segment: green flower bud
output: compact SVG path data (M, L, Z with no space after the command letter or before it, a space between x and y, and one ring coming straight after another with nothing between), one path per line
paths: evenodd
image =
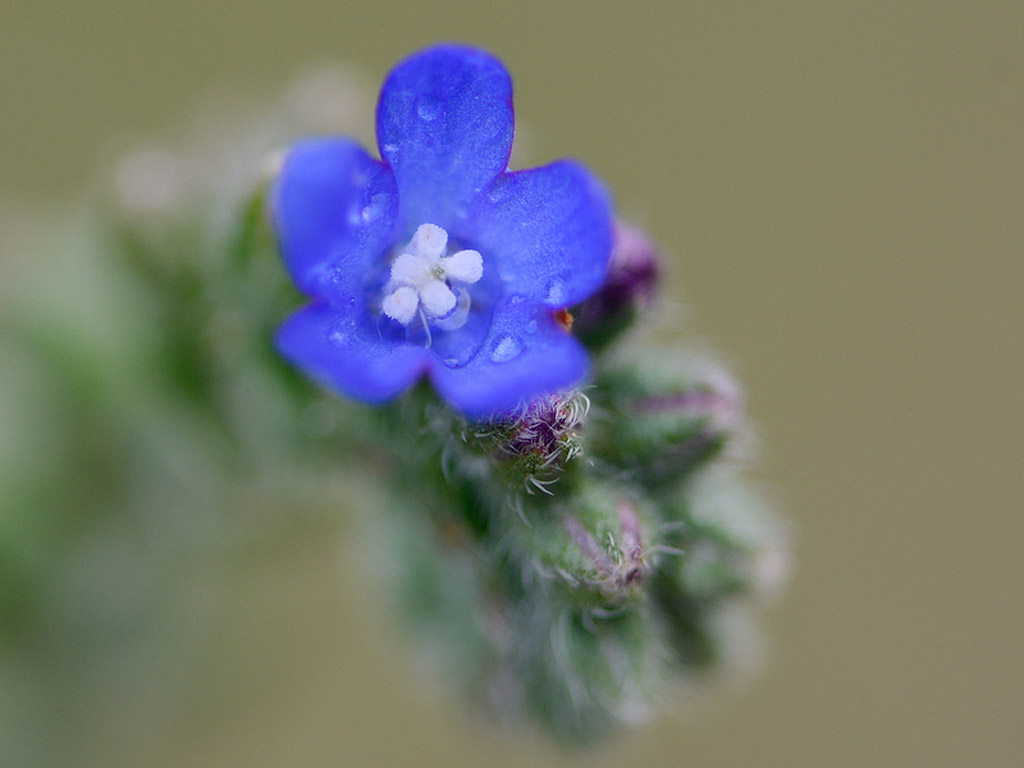
M669 664L671 658L658 622L643 603L602 615L592 610L567 608L555 594L538 589L517 606L509 624L520 628L515 646L510 645L502 666L502 685L497 688L512 717L528 713L554 735L567 743L584 744L611 737L622 725L644 720L671 679Z
M658 550L652 546L652 510L625 489L602 482L591 482L582 486L572 499L557 502L515 529L529 568L567 588L575 603L605 606L614 606L641 596L657 559Z
M604 399L598 406L609 416L598 425L596 419L592 449L595 456L652 489L671 488L719 453L738 425L740 409L738 389L731 379L721 371L713 370L699 374L686 374L677 370L660 374L630 367L608 373L599 381L598 388Z
M682 487L662 505L665 518L672 520L664 529L672 547L681 552L681 556L663 560L651 592L663 618L679 662L685 667L698 667L718 661L725 650L718 620L724 610L734 608L744 599L773 596L786 580L789 564L787 538L783 529L767 512L761 499L741 482L733 472L709 470Z

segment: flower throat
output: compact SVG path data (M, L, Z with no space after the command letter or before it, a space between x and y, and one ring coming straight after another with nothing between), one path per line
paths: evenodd
M483 261L480 253L475 250L461 250L447 256L448 235L445 229L430 223L424 223L418 227L409 243L401 248L391 264L390 277L384 288L384 296L381 307L384 314L404 326L409 326L418 316L427 334L427 345L430 345L430 324L443 330L455 330L467 321L471 300L466 287L479 281L483 274Z

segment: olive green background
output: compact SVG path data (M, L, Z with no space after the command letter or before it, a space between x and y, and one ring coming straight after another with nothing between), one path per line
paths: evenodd
M794 525L795 571L784 597L766 615L766 654L761 673L741 685L709 688L584 761L481 729L423 676L373 607L372 595L354 593L337 540L317 537L225 577L216 633L202 664L216 686L140 736L96 735L95 754L144 766L557 765L829 766L1024 765L1024 642L1022 474L1022 253L1024 249L1024 5L1010 2L535 3L267 2L4 0L0 23L0 204L8 209L56 210L92 193L105 164L138 141L174 137L211 92L271 99L296 73L327 61L347 64L373 89L391 65L416 47L453 38L495 50L514 74L518 123L531 165L567 154L582 158L608 182L624 215L646 227L672 259L665 300L686 303L680 330L717 348L744 381L761 448L757 475Z

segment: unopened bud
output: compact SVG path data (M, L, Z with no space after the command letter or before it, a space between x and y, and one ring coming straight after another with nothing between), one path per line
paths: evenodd
M650 239L640 230L617 220L614 229L614 237L607 280L599 290L576 309L574 333L590 348L603 348L629 326L639 313L646 309L652 302L661 271L659 254Z
M501 421L474 427L474 432L469 436L476 445L491 457L504 472L528 485L528 489L546 491L546 486L555 480L582 451L581 432L589 406L589 399L577 390L569 393L552 395L534 402L517 415Z
M605 483L594 483L579 494L572 505L558 505L546 518L534 520L519 532L526 537L525 549L533 554L537 570L568 587L579 597L588 594L598 604L617 603L641 594L656 563L658 550L653 544L651 534L651 511L621 488Z
M737 593L752 593L771 598L785 581L789 569L788 538L785 528L771 516L762 498L731 472L713 471L701 475L681 491L677 502L684 524L677 527L678 537L674 543L687 551L687 557L679 561L677 570L668 569L687 593L703 599L715 599Z
M563 517L563 524L575 545L578 555L582 555L582 566L574 579L609 596L616 596L637 588L645 582L650 569L647 546L636 510L632 503L625 499L621 499L616 504L617 520L591 520L596 530L591 530L578 518L570 514Z
M720 370L687 377L680 373L644 379L631 368L606 375L600 386L610 395L606 410L614 416L603 425L593 441L596 455L636 477L649 487L662 487L676 483L719 453L739 422L740 408L739 390L732 380Z

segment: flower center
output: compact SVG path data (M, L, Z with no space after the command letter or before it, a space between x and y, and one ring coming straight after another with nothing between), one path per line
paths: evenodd
M401 249L391 265L389 282L385 285L382 306L384 314L406 327L418 316L425 325L432 323L444 330L453 330L464 324L469 313L470 297L465 287L479 281L484 273L481 254L474 250L462 250L447 256L448 234L444 229L434 224L426 223L419 226L409 243Z

